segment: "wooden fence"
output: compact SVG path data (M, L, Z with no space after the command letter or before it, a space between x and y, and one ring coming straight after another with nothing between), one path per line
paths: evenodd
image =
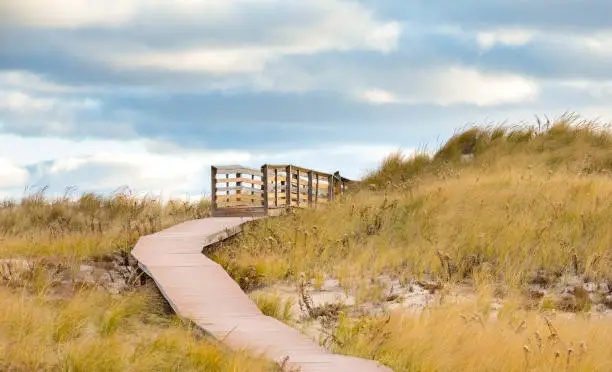
M312 207L332 201L337 196L343 193L352 181L340 176L339 172L331 174L291 165L271 165L265 164L258 170L238 165L220 166L211 166L212 213L214 217L231 216L251 216L274 215L295 207L303 208Z

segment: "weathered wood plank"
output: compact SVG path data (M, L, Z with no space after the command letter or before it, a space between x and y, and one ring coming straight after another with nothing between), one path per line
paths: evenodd
M284 164L282 165L268 165L269 170L270 169L281 169L285 170L288 166L291 166L293 170L299 170L302 172L306 173L312 169L310 169L301 167L293 165ZM317 174L326 177L331 176L332 174L324 172L319 171L315 171L316 173Z
M275 169L274 172L274 202L275 206L278 206L278 195L279 191L278 184L279 186L278 175L278 169Z
M291 188L291 182L286 182L285 184L286 188L285 193L287 197L288 194L290 198L290 196L292 191ZM289 179L291 179L292 169L291 165L288 165L286 168L286 174ZM291 204L289 199L288 207L291 207Z
M269 185L268 180L268 170L267 165L262 166L262 171L263 177L262 175L263 191L263 196L262 194L263 199L264 213L266 214L268 213L269 203L268 193L269 193L268 189Z
M227 165L225 166L216 166L217 170L217 174L247 174L251 175L262 176L262 172L259 170L241 166L239 165Z
M216 184L221 183L238 183L236 182L244 183L248 183L256 185L263 185L263 181L261 180L249 178L242 177L240 178L234 178L236 177L230 178L218 178L217 176L216 180Z
M216 188L217 192L236 191L248 192L259 193L263 193L263 190L247 186L237 185L235 186L230 186L218 187Z
M213 166L211 166L211 210L214 212L217 207L216 202L216 198L217 190L216 188L217 182L215 181L217 176L217 168Z
M218 207L213 217L253 217L266 216L263 206L256 207L256 206L234 206L230 207Z
M257 208L262 207L263 209L263 203L261 202L257 203L247 202L224 202L218 204L217 209L228 208L232 208L251 207L255 207Z
M313 203L313 172L311 171L309 172L308 173L308 206L311 207L312 207Z
M216 199L219 203L219 201L240 200L261 200L263 199L263 195L258 193L258 194L222 194L216 195Z

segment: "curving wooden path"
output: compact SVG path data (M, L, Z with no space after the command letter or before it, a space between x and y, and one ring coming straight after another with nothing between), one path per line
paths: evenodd
M178 315L192 321L204 330L234 349L248 349L256 353L262 353L273 361L281 362L288 357L286 365L304 372L328 372L349 371L353 372L392 371L374 361L330 353L305 335L274 318L265 316L225 271L222 267L202 254L203 247L215 243L239 232L242 224L254 219L247 217L214 217L185 222L157 233L140 238L132 252L141 267L156 283L162 293Z

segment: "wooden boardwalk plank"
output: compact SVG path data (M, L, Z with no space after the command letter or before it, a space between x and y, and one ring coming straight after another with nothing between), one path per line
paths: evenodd
M180 316L191 320L201 328L234 349L248 349L256 353L261 353L278 363L289 357L286 365L299 368L303 372L326 372L349 371L353 372L392 371L388 367L382 366L375 361L333 354L323 348L310 338L276 319L264 315L221 266L202 254L202 248L239 232L243 224L256 218L249 217L214 217L205 219L188 221L157 233L140 238L132 252L141 267L155 282L176 313Z

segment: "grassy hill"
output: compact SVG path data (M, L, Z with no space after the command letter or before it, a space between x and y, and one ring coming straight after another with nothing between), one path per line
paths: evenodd
M264 292L279 282L294 287L307 316L320 323L326 346L335 351L379 360L398 371L545 371L556 370L579 371L612 370L609 348L612 337L612 201L612 134L605 128L567 116L553 124L513 127L470 128L452 137L436 153L392 154L363 180L359 187L329 205L315 210L302 210L249 225L239 237L218 245L210 254L252 295L264 312L295 323L292 300ZM0 370L128 371L153 370L262 371L276 368L266 361L244 353L231 352L172 316L152 283L143 279L128 254L138 237L189 219L209 216L209 203L172 202L164 206L155 199L137 198L124 191L107 197L87 193L80 198L46 199L43 190L18 202L6 201L0 205L0 365ZM313 292L325 287L334 278L355 303L312 304ZM416 310L405 304L417 295L428 300Z
M144 281L128 254L138 237L189 219L205 217L211 211L207 201L192 203L174 201L164 205L155 199L135 197L124 191L110 196L87 194L75 200L70 198L48 200L42 190L18 202L6 201L0 204L0 335L0 370L5 371L256 371L275 371L273 364L245 353L230 351L172 315L152 282Z
M385 302L389 289L384 283L396 278L406 288L419 285L438 292L438 302L415 316L403 310L386 311L384 316L351 316L340 314L331 331L335 351L378 359L399 371L476 370L611 370L612 364L607 349L612 339L612 318L605 315L612 306L612 200L612 134L605 128L567 116L554 124L516 127L471 128L455 135L434 154L422 153L406 157L398 153L390 155L380 166L363 180L361 187L325 209L297 211L281 218L265 220L248 228L240 238L221 247L214 255L246 290L280 281L299 282L301 274L316 289L327 278L336 278L356 299L356 308L363 304ZM462 301L444 300L454 293L464 293Z

